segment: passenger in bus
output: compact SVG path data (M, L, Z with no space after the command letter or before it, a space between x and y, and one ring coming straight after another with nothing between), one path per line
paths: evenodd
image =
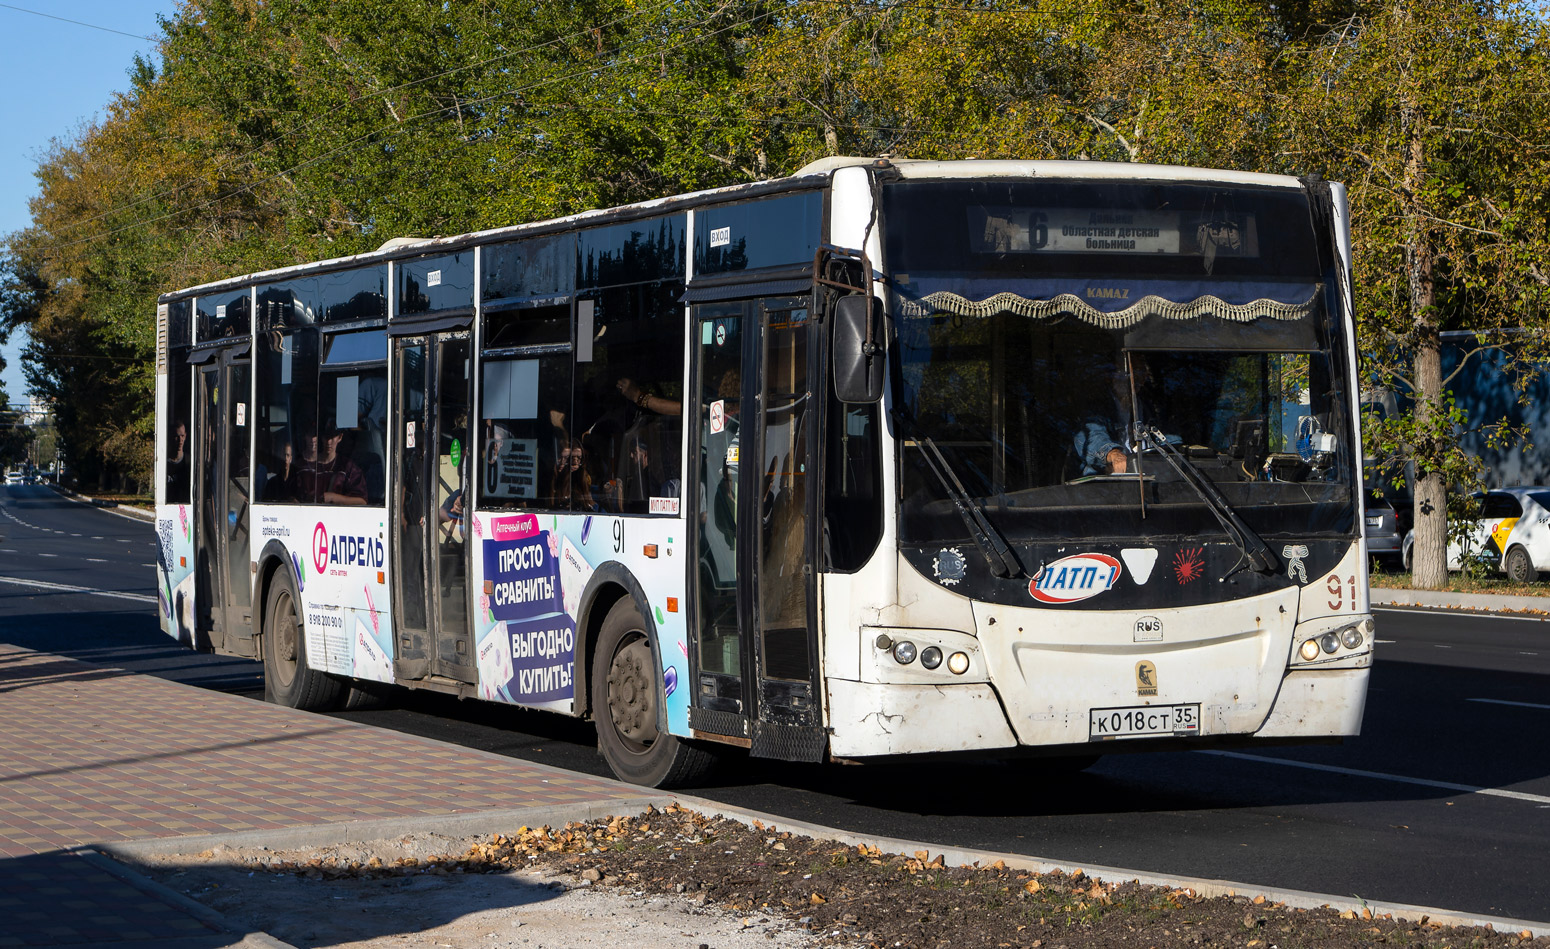
M574 439L562 444L555 466L550 495L556 508L580 511L599 511L600 506L594 494L593 480L587 464L587 453L580 441Z
M654 464L648 439L651 433L648 428L625 436L626 456L618 476L604 485L604 503L611 511L625 513L646 513L651 498L678 498L682 486L678 478L666 476L659 465Z
M275 437L273 457L276 464L276 470L268 474L263 483L260 499L265 502L291 502L297 500L297 485L299 470L294 461L294 450L289 438L282 432Z
M303 502L348 505L366 505L367 492L364 474L354 462L340 454L339 449L344 433L330 420L323 425L320 434L303 434L303 456L298 479L298 496Z
M662 415L682 415L682 401L654 394L645 389L631 378L625 377L617 380L616 387L622 397L640 409Z
M190 477L190 458L187 450L188 432L187 423L181 419L175 419L169 434L170 443L166 470L167 496L169 500L187 503L191 486Z

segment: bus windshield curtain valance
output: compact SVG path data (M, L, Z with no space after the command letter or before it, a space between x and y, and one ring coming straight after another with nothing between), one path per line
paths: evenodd
M1294 287L1242 286L1234 293L1222 288L1189 288L1198 292L1179 294L1180 287L1167 288L1173 292L1152 292L1144 284L1123 287L1093 286L1038 297L1004 289L980 300L946 288L916 296L905 290L896 291L896 312L902 318L917 318L941 312L964 317L987 317L1004 312L1040 321L1066 315L1106 329L1127 329L1150 317L1181 321L1212 317L1231 322L1247 323L1265 319L1288 322L1307 319L1316 305L1322 284Z

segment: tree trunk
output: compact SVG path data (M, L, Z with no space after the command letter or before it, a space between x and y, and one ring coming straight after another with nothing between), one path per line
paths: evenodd
M1414 545L1412 551L1413 586L1422 589L1440 589L1447 585L1446 543L1447 539L1447 485L1441 472L1434 470L1423 474L1418 465L1414 491ZM1441 408L1441 359L1438 335L1434 332L1423 338L1416 355L1415 372L1418 389L1415 411L1418 431L1428 432Z
M1439 589L1447 585L1446 543L1447 529L1446 481L1437 465L1441 448L1436 428L1444 408L1438 318L1435 308L1434 248L1423 196L1428 172L1423 120L1409 87L1403 87L1400 94L1400 126L1405 148L1401 205L1406 237L1404 253L1412 333L1416 348L1414 372L1416 385L1414 415L1416 438L1409 453L1416 466L1414 542L1412 553L1412 583L1419 589ZM1407 27L1411 18L1408 8L1396 3L1395 13Z
M1420 589L1441 589L1448 584L1448 485L1435 464L1440 446L1436 429L1443 411L1443 372L1442 341L1437 331L1437 291L1434 280L1435 251L1432 247L1431 230L1421 196L1426 180L1426 145L1423 140L1414 99L1405 90L1400 99L1400 126L1405 135L1403 209L1406 240L1404 267L1411 311L1411 332L1415 342L1415 441L1411 446L1411 457L1415 464L1415 546L1411 549L1412 583Z

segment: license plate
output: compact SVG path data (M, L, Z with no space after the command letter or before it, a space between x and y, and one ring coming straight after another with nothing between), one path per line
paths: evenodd
M1377 528L1381 526L1382 522L1382 516L1373 516L1365 518L1366 526L1373 528Z
M1089 740L1098 741L1134 737L1159 736L1194 736L1199 734L1200 703L1188 704L1091 709L1089 715Z

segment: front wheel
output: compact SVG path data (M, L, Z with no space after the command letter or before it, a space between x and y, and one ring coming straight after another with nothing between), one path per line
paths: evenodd
M328 711L336 707L340 699L342 687L339 681L310 667L306 660L305 629L298 615L297 600L291 581L282 570L276 577L269 591L265 613L262 652L265 681L265 699L271 703L309 711Z
M1524 583L1535 582L1538 578L1538 571L1524 548L1516 545L1509 550L1503 560L1503 568L1509 579L1515 582Z
M692 784L709 771L715 760L711 752L665 732L665 698L662 673L654 657L645 624L632 599L624 597L605 616L592 664L591 693L600 751L618 779L646 787L671 788Z

